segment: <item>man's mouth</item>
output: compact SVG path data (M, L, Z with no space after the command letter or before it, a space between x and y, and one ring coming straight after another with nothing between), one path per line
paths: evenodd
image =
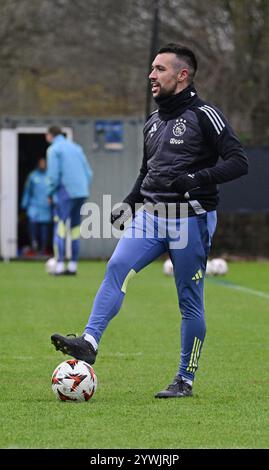
M151 86L152 92L156 92L159 88L159 86L156 82L152 82L154 83L151 83Z

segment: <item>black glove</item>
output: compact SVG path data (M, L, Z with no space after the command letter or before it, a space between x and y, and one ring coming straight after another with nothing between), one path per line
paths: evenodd
M190 191L199 188L201 183L198 173L196 174L187 174L181 175L174 179L171 184L170 186L171 190L179 193L180 194L184 195Z
M124 225L126 221L130 219L131 216L132 218L132 210L130 206L126 203L122 203L122 205L111 212L110 218L110 222L116 229L120 230L124 230Z

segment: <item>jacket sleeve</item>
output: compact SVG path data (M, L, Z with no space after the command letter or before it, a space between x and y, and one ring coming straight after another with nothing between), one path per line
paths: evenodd
M198 177L200 187L213 183L218 184L234 180L248 173L248 161L246 153L242 145L227 120L217 109L207 105L200 106L199 122L204 136L209 146L213 148L217 154L221 158L214 167L208 168L201 170L194 175Z
M88 181L89 186L91 182L93 177L93 173L92 169L84 152L82 148L81 149L82 160L86 176L88 180Z
M144 148L142 164L137 178L131 191L128 195L123 201L124 202L130 205L134 213L136 203L142 203L143 201L143 197L140 192L140 188L143 181L147 173L147 155L145 146L144 144Z
M60 176L61 178L60 169L60 156L54 146L53 145L47 149L47 194L50 198L55 193L58 188L60 184Z
M21 204L21 208L25 210L26 210L30 202L31 194L32 190L32 186L31 175L29 175L26 181L24 188Z

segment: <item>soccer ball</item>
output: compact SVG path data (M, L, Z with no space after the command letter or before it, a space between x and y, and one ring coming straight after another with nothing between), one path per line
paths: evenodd
M225 275L228 271L228 265L226 261L224 259L220 258L215 258L207 261L206 270L206 275L210 276ZM172 262L169 257L164 263L163 266L163 273L167 276L173 276L174 274L173 266Z
M45 265L45 269L48 274L55 274L57 262L55 258L51 258L47 260Z
M216 276L218 275L221 276L225 275L228 271L228 265L226 261L224 259L220 258L215 258L210 261L211 269L211 274L212 274Z
M213 271L213 266L211 261L209 260L208 259L206 266L206 275L208 275L209 276L214 274Z
M167 276L173 276L174 272L173 271L173 265L171 260L170 258L166 260L163 265L163 273Z
M65 402L82 402L89 401L92 397L97 387L97 378L93 369L90 365L83 361L75 359L70 359L59 364L54 371L51 379L52 389L58 399Z

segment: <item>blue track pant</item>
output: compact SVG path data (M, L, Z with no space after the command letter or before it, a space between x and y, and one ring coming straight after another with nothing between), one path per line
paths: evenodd
M41 254L45 254L48 242L50 226L50 222L37 222L33 220L29 219L29 231L31 242L31 246L33 247L38 246L41 253Z
M181 353L178 373L192 380L197 369L200 354L206 331L204 313L204 279L207 259L213 234L216 226L216 212L212 211L185 219L162 219L142 211L136 215L132 223L125 231L107 265L105 277L95 298L92 311L85 332L93 336L98 343L110 320L116 315L120 308L126 292L127 284L130 278L162 254L168 251L173 264L180 309L182 315L181 330ZM178 247L173 242L177 239L179 228L187 230L187 245L183 248Z
M59 197L59 200L55 207L55 214L54 218L55 222L54 231L54 250L57 261L64 261L66 248L66 234L67 236L66 225L67 219L70 219L71 241L71 260L77 262L79 255L80 233L80 224L81 218L80 213L81 207L85 200L85 198L73 198L71 199L65 195L63 190Z

